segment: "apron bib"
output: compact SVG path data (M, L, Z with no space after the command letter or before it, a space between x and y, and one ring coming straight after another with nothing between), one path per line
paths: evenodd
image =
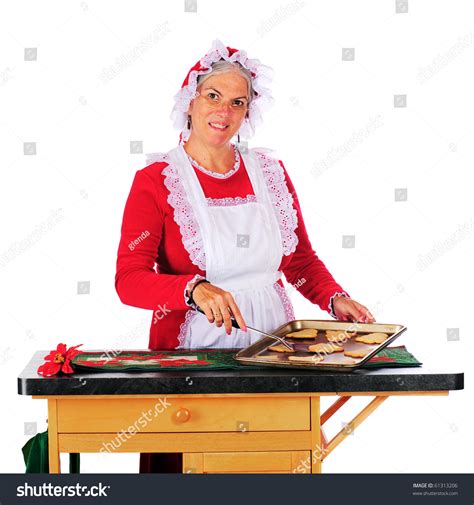
M168 153L170 160L175 164L200 229L206 260L206 279L216 286L231 292L247 324L263 331L270 332L294 317L291 303L284 289L277 282L282 276L278 269L283 253L280 229L258 159L252 151L241 153L256 197L251 201L234 205L209 205L196 174L181 144L180 145ZM243 348L259 340L261 335L250 330L246 332L232 328L232 333L227 335L223 326L219 328L209 322L205 315L190 309L181 328L178 348Z

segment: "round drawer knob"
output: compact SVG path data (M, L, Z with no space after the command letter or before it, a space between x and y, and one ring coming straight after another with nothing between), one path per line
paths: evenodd
M174 420L178 423L182 423L187 422L190 418L190 412L188 409L184 408L179 408L174 414Z

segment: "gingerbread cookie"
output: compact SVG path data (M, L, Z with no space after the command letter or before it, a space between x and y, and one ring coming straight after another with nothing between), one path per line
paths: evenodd
M286 337L293 338L315 338L317 335L317 330L315 329L307 328L309 329L305 329L292 332L286 334Z
M283 353L291 353L296 351L292 350L291 350L286 347L282 344L279 344L271 346L268 348L271 352L272 351Z
M366 344L380 344L387 340L388 336L386 333L382 333L376 332L378 333L373 333L365 335L362 335L356 338L355 341L360 342Z
M325 335L329 343L330 342L334 342L337 344L342 344L348 340L355 335L357 335L356 331L334 330L326 330L326 335Z

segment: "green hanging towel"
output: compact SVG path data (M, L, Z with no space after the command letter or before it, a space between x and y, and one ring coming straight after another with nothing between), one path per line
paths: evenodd
M44 432L38 433L27 441L22 450L26 468L25 473L49 473L48 440L48 430ZM80 473L80 454L76 453L70 453L69 466L69 473Z

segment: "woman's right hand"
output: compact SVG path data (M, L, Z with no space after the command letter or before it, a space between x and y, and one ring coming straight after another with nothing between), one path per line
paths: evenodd
M240 311L231 293L220 288L208 282L202 282L196 286L193 292L193 299L196 305L200 307L204 312L210 323L215 323L218 328L224 325L227 334L231 334L232 326L231 315L233 315L239 326L243 331L247 331L246 324Z

